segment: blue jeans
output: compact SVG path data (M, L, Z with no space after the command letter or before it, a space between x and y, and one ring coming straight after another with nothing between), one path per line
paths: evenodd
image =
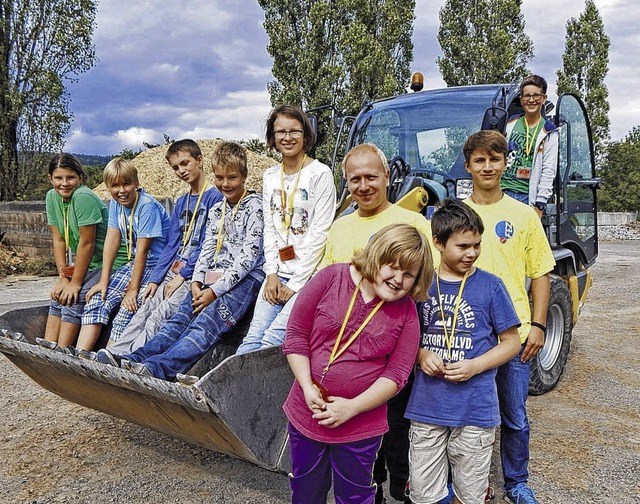
M510 190L504 190L503 193L517 200L526 204L530 203L529 202L529 196L527 192L527 194L515 192Z
M215 300L194 317L193 313L191 292L185 297L176 313L164 323L159 332L143 346L133 352L122 357L134 362L142 362L151 371L152 375L160 379L173 380L177 374L186 372L211 348L218 343L224 333L228 332L244 315L252 305L260 287L260 281L250 276L246 276L232 289Z
M249 329L241 344L236 351L236 355L243 354L271 346L276 346L282 344L285 338L286 326L293 306L298 294L296 293L283 305L280 304L272 305L263 298L263 293L266 283L266 279L258 295L251 324ZM279 277L283 286L287 284L288 279Z
M498 368L496 379L501 418L500 452L506 490L520 483L526 483L528 479L529 446L530 430L526 409L530 371L530 362L522 363L520 359L524 344L518 355Z

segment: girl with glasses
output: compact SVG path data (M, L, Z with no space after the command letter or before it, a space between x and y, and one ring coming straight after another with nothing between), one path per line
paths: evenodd
M266 170L263 176L264 244L266 278L259 293L250 329L236 353L241 354L283 343L286 325L298 292L310 278L322 258L328 231L335 213L336 194L332 172L328 166L312 158L310 153L315 143L315 134L308 117L300 108L290 105L281 105L271 110L266 127L266 147L277 149L282 156L282 162Z

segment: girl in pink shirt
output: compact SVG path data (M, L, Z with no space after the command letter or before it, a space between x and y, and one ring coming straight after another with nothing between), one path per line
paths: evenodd
M383 435L387 430L386 401L404 386L415 361L419 337L419 323L413 299L424 300L432 277L433 265L427 239L411 225L392 225L384 228L371 239L364 250L355 254L350 264L334 264L323 269L301 290L288 323L283 348L296 379L283 408L288 419L292 465L291 486L293 503L324 504L333 480L336 503L372 503L376 492L372 476L373 466Z

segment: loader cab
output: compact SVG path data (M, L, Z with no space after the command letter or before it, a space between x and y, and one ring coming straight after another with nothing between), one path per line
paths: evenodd
M455 195L456 179L468 178L462 154L462 146L469 135L481 128L484 112L502 87L498 85L485 85L422 91L365 104L357 117L344 120L338 138L345 146L334 157L334 166L339 167L344 154L353 146L363 143L372 143L379 147L391 162L392 176L388 195L390 201L394 202L405 194L406 190L421 186L428 196L428 205L433 205L447 196Z

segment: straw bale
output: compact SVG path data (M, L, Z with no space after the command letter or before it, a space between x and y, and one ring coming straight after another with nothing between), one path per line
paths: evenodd
M158 199L167 198L176 198L186 192L186 184L175 176L165 158L167 146L163 145L141 152L133 161L138 171L141 186L149 193ZM262 174L268 167L278 163L275 159L251 151L247 152L249 174L246 183L247 188L262 192ZM204 160L204 165L208 180L213 185L214 181L211 166L211 155L216 145L223 140L196 140L202 149ZM110 195L105 185L102 183L93 190L103 199L109 199Z

